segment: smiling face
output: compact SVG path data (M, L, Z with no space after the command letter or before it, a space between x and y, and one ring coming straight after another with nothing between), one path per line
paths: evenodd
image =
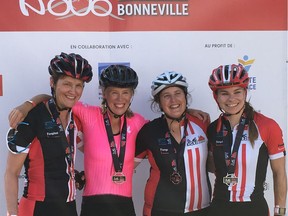
M82 80L70 77L71 76L63 76L57 80L56 84L54 84L52 77L50 80L50 86L54 88L55 95L58 107L61 108L72 108L75 104L80 98L82 94L84 86L84 84Z
M159 105L165 114L173 118L179 118L185 112L187 103L186 96L182 88L176 87L178 86L172 86L174 87L169 87L161 91L159 97Z
M226 113L229 114L236 114L243 109L245 103L246 97L246 91L244 88L240 87L233 87L229 88L226 88L217 90L216 99L220 108ZM239 113L240 115L243 113Z
M125 113L129 107L134 91L130 88L109 87L108 87L103 90L103 99L105 99L107 103L107 105L111 110L114 114L121 115ZM110 113L109 109L108 110Z

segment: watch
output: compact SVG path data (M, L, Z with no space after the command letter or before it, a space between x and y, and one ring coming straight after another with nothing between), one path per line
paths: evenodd
M286 208L282 208L278 205L277 204L274 208L274 214L277 215L285 215L286 213Z

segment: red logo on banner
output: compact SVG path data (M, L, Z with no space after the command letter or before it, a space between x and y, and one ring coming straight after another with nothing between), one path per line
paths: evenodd
M0 75L0 96L3 96L3 82L2 75Z
M277 0L277 2L269 0L233 0L208 0L204 1L190 0L83 0L7 0L1 2L0 13L0 31L156 31L215 31L252 30L287 30L287 0Z

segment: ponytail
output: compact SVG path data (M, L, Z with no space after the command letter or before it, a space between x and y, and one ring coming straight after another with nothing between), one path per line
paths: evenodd
M249 102L245 102L245 108L244 112L246 115L248 122L249 129L248 133L249 137L249 140L252 146L253 147L254 147L255 141L258 137L258 131L254 121L254 117L255 111L254 109Z

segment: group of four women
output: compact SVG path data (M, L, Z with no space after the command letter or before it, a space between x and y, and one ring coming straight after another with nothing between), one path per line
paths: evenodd
M28 216L65 215L70 216L77 215L75 201L75 172L74 166L76 147L84 153L84 162L85 182L80 216L134 216L135 212L132 199L132 180L133 170L143 159L148 158L151 167L145 190L143 216L176 216L185 215L198 216L253 215L269 216L269 209L264 197L264 186L269 159L272 168L274 185L275 215L285 215L286 193L285 149L281 130L275 121L255 111L246 100L249 75L242 65L223 65L213 70L208 83L221 113L220 117L209 125L209 120L203 121L204 112L188 109L189 94L187 81L181 73L171 71L160 74L152 83L152 108L162 112L161 116L151 121L146 120L140 115L131 111L130 107L138 82L138 75L132 68L122 65L112 65L103 70L99 78L99 84L102 88L103 98L101 107L93 106L78 102L84 88L84 82L89 82L92 77L92 69L88 62L79 55L62 53L51 60L49 68L52 97L39 95L13 110L9 115L11 128L8 133L7 140L9 150L5 180L5 186L8 215ZM23 195L18 206L17 200L18 192L18 176L24 164L26 182ZM212 191L207 171L215 173L216 178L211 202Z

